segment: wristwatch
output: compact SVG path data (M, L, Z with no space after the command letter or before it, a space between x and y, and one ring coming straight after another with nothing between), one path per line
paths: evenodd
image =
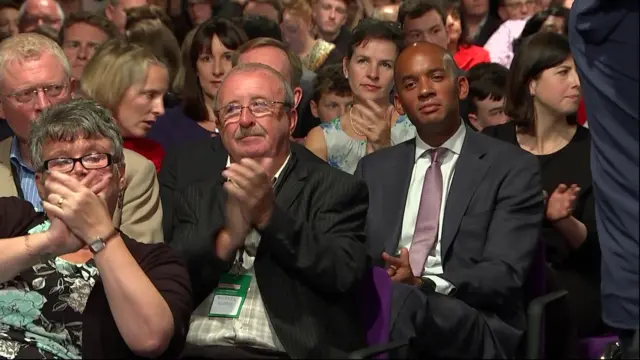
M89 249L94 256L96 254L103 250L106 246L107 242L116 235L118 234L118 230L114 228L112 232L110 232L107 236L103 237L96 237L89 245Z

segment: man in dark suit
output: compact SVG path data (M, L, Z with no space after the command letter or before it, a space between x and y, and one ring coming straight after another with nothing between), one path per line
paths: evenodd
M522 286L533 258L543 214L543 197L537 160L529 154L511 145L492 139L468 129L460 119L458 105L468 92L467 79L455 75L452 55L441 47L427 42L409 45L400 55L395 63L396 107L401 114L406 113L417 129L417 138L367 156L360 161L355 175L365 180L369 188L370 198L367 220L367 237L370 254L386 267L394 282L411 285L422 298L415 310L418 323L411 323L397 311L398 297L393 298L396 310L392 316L392 336L397 337L413 337L418 355L450 358L474 357L491 358L505 358L514 356L525 325L522 303Z
M366 217L368 194L365 183L324 164L302 161L290 149L289 137L297 119L292 88L281 74L266 65L250 63L234 67L220 86L215 106L222 143L229 153L219 152L208 162L217 174L212 178L188 187L176 197L172 247L182 253L188 265L194 291L194 303L200 304L194 312L188 338L187 357L241 358L262 356L308 358L338 357L365 346L365 334L358 317L355 289L368 266L364 229ZM224 307L229 297L241 299L234 308Z

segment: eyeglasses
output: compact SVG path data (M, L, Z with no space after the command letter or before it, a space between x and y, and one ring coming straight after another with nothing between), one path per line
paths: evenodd
M6 95L8 97L14 98L17 102L25 104L30 103L36 98L39 90L42 90L46 97L50 99L55 98L61 95L67 90L68 84L64 84L62 85L51 85L27 89L17 92Z
M113 155L106 153L95 153L93 154L89 154L79 158L56 158L47 160L44 162L43 169L47 171L54 171L64 173L70 173L78 162L87 170L95 170L105 168L113 164Z
M292 106L286 102L274 101L261 99L257 99L251 101L246 107L237 103L232 103L225 105L217 111L216 117L225 121L239 118L244 108L247 108L252 115L257 118L273 114L275 110L275 105L280 104L287 108Z
M21 21L24 25L33 25L37 24L41 22L47 25L52 26L57 25L61 23L61 19L57 17L43 16L37 16L26 14L24 15Z

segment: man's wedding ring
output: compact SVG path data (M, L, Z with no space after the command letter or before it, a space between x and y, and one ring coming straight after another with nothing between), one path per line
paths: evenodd
M60 208L62 208L62 205L65 200L63 197L60 197L60 198L57 203L57 206Z

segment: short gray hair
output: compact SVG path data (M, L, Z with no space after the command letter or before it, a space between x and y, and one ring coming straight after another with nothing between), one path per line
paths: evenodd
M61 47L54 41L43 35L32 33L19 33L5 40L0 43L0 80L1 82L8 62L16 60L21 61L35 60L40 58L44 54L49 53L59 60L64 70L67 77L70 77L70 65Z
M106 138L111 142L113 153L113 164L120 164L124 161L123 139L111 114L108 110L102 107L95 101L87 99L76 99L69 102L55 105L44 110L32 124L29 136L29 149L33 167L36 172L42 171L44 166L43 151L43 145L48 141L56 141L71 142L81 139L95 139Z
M295 108L295 100L292 88L290 84L283 75L271 67L260 63L245 63L234 66L223 79L219 89L223 87L228 78L234 74L239 73L243 73L266 72L274 76L278 79L278 87L283 90L285 96L283 101L284 105L291 109ZM219 111L218 97L216 96L214 104L215 113Z

